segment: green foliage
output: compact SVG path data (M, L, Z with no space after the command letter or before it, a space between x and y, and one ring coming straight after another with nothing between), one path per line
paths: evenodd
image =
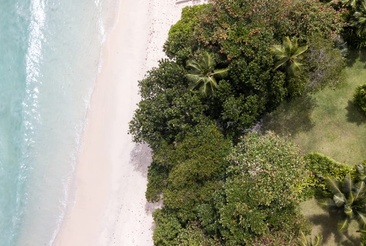
M366 84L365 84L358 86L356 89L353 97L353 101L355 104L361 111L362 112L366 114Z
M305 163L297 148L289 142L270 133L264 136L250 134L239 142L238 146L232 148L230 140L235 143L263 114L272 110L285 100L289 100L303 93L308 82L308 75L321 74L316 83L323 85L328 84L339 65L322 65L315 63L321 61L327 62L337 57L330 40L336 38L343 24L337 11L314 0L293 1L285 0L235 0L213 0L210 4L185 8L182 13L182 19L171 28L164 50L171 60L162 60L157 68L152 69L143 80L139 82L141 100L130 124L129 132L133 135L135 141L148 143L153 151L153 160L148 172L148 186L145 197L150 201L163 200L163 208L154 213L155 222L154 243L158 245L295 245L300 232L305 224L298 207L307 174L304 168ZM290 54L284 62L278 54L278 65L270 50L286 36L297 38L290 41ZM304 68L297 76L288 76L300 70L300 54L311 58L310 62L302 61ZM191 93L192 82L195 89L199 88L203 93ZM281 64L290 69L275 69ZM321 37L316 41L313 36Z
M216 78L222 79L226 77L228 73L228 68L220 69L215 69L216 64L212 56L207 52L202 53L197 59L189 60L187 63L188 73L186 76L189 81L193 82L192 89L199 89L201 93L205 96L213 94L215 89L217 88L217 83Z
M298 187L302 191L302 195L304 199L310 198L315 195L319 196L323 196L327 194L327 188L325 184L322 179L322 177L329 176L334 177L337 181L343 180L346 175L352 172L352 168L345 164L340 163L324 155L315 152L305 155L306 165L306 169L310 172L309 175L303 183Z
M148 180L147 189L145 195L147 201L152 202L156 202L160 200L161 198L163 188L166 187L166 182L168 174L168 170L166 167L156 164L156 162L152 162L154 163L151 163L148 169Z
M358 37L366 38L366 1L362 0L364 1L358 1L359 3L353 7L350 7L354 9L354 11L353 15L351 18L351 23L356 30L356 33Z
M198 125L191 134L190 132L182 142L177 145L173 151L169 153L172 167L167 180L167 186L163 193L164 195L163 199L165 206L179 210L179 217L185 220L195 218L196 214L196 206L204 202L210 201L215 190L220 189L222 185L221 181L224 176L227 164L225 158L229 152L230 142L224 138L215 125Z
M262 112L263 104L264 104L263 99L256 95L245 97L241 94L239 97L229 96L223 105L223 109L221 117L225 125L224 125L227 135L233 139L237 139L239 135L243 135L245 130L255 122Z
M335 85L340 83L341 77L341 72L345 65L344 58L342 57L341 50L337 49L334 49L332 40L326 39L318 35L316 36L311 36L309 39L309 48L305 59L306 63L306 67L309 72L309 83L307 84L308 90L313 91L318 89L323 88L327 85Z
M361 240L361 242L360 246L366 246L366 229L362 229L363 230L360 230L361 238L360 242Z
M351 174L347 174L345 178L340 182L331 177L326 177L325 182L328 189L331 193L331 196L332 197L320 200L320 205L321 205L328 210L338 212L341 218L339 219L338 227L340 231L345 231L347 228L351 220L356 219L358 220L361 229L366 226L366 186L365 181L366 177L365 172L365 166L361 165L357 165L356 172L356 176L352 178Z
M268 234L274 235L285 245L290 245L289 242L298 237L300 231L304 226L304 220L298 209L299 197L295 187L297 183L302 182L305 176L305 162L301 156L298 148L289 142L271 133L261 136L255 134L250 134L243 138L233 150L228 159L231 165L228 169L226 182L224 188L224 202L219 204L220 218L220 222L223 227L221 233L226 242L226 245L257 245L253 242L264 242L269 238ZM273 240L268 240L268 245L272 245Z
M229 140L225 139L217 127L212 123L202 123L191 129L182 141L175 144L162 144L159 148L154 151L153 162L149 170L148 182L148 187L151 187L147 194L148 199L154 201L158 198L161 191L163 196L164 209L159 211L157 219L159 219L159 226L154 233L154 242L158 245L178 245L178 239L180 244L185 245L194 245L200 242L217 242L213 239L209 239L206 235L207 231L215 232L218 226L212 225L216 223L214 218L218 216L213 207L212 203L215 192L222 189L223 182L227 166L225 159L231 148L231 144ZM198 228L199 225L200 231L193 230L193 228ZM166 229L170 235L164 235ZM160 174L158 170L164 170ZM181 233L179 238L177 232Z
M155 228L153 236L154 245L161 246L167 246L178 245L178 234L182 231L182 227L180 223L176 217L172 213L167 210L163 208L164 209L158 209L154 211L153 216L155 224Z
M333 3L333 7L339 11L343 13L343 18L347 23L343 31L343 36L349 45L355 48L361 48L366 47L366 0L344 0L337 2Z
M160 62L159 67L151 70L146 78L139 82L140 92L142 98L138 105L138 107L130 124L129 132L133 135L135 142L146 142L154 149L158 147L161 143L165 141L169 144L184 137L184 134L203 119L203 114L204 108L198 95L192 94L188 89L189 84L185 77L185 69L173 62L164 60Z
M278 69L280 67L285 67L285 71L290 75L292 76L296 76L301 70L302 63L300 63L302 57L300 56L308 49L308 45L300 46L298 44L296 37L291 40L288 36L283 39L283 41L281 45L274 45L271 47L271 51L273 52L276 57L278 61L275 65L275 69Z
M169 31L168 38L164 45L164 50L169 58L175 58L179 63L183 65L188 58L192 56L194 52L197 48L196 41L194 33L195 28L198 24L199 17L202 12L206 7L205 5L198 5L194 6L188 7L183 8L181 18L176 24L171 27Z
M320 246L322 245L322 241L323 239L321 235L319 236L315 236L315 238L307 238L303 232L301 232L301 235L302 237L300 241L300 245L303 246Z
M218 239L214 239L207 236L204 231L200 228L198 223L191 223L184 229L182 231L178 236L179 245L182 246L200 246L204 245L215 246L220 246L222 245Z
M286 34L289 36L295 36L302 40L308 40L310 36L319 35L326 39L333 39L339 36L343 29L345 23L342 18L342 11L338 11L332 8L331 6L324 4L317 0L303 0L301 1L293 1L294 5L290 9L288 18L291 20L288 26L290 34Z

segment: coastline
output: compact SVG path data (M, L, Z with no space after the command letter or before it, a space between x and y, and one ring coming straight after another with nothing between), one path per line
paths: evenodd
M170 0L119 0L118 9L111 9L111 16L116 15L114 23L111 27L103 48L102 64L91 99L86 125L82 138L80 151L70 193L67 211L59 232L53 245L153 245L152 236L153 219L151 215L156 205L146 203L145 194L147 182L146 172L151 159L149 150L147 146L133 143L131 136L127 134L128 130L128 122L132 119L133 113L139 100L138 91L138 81L142 79L147 71L158 64L158 60L165 57L162 48L167 37L170 26L179 20L182 8L194 2L188 1L180 3Z

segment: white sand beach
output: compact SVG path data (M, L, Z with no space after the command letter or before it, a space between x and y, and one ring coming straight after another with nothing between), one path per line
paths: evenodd
M102 68L98 77L92 97L86 125L82 139L82 144L74 178L71 195L68 206L68 210L59 232L53 245L69 246L74 245L82 246L101 245L136 245L140 246L153 245L152 236L153 219L151 215L155 205L146 203L145 194L147 180L146 176L147 168L151 160L149 149L145 146L133 143L131 136L127 134L128 130L128 122L132 119L133 113L139 100L138 91L138 81L142 79L147 70L157 65L158 60L164 57L162 47L167 37L169 28L180 18L181 9L185 6L201 2L166 0L119 0L118 9L111 9L111 16L116 11L116 18L105 43L103 54Z

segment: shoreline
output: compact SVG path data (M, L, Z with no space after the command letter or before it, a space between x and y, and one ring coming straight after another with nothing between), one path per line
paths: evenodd
M153 225L152 212L158 205L146 203L145 194L147 182L147 168L151 161L150 153L147 146L133 143L131 136L127 134L128 130L128 123L132 118L136 105L140 99L138 95L138 81L142 79L147 71L157 65L159 60L165 57L162 47L167 37L170 26L179 20L182 8L194 3L190 1L179 4L170 0L119 0L118 10L111 9L111 15L115 15L115 19L105 41L102 54L102 66L93 91L88 112L77 164L70 191L66 213L53 245L149 245L153 245L152 237Z

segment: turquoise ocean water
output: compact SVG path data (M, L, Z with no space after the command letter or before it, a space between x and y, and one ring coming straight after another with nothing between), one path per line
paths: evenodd
M68 188L74 169L90 97L100 65L101 47L104 39L103 12L104 4L102 0L0 0L0 246L11 246L15 245L26 246L51 245L62 221L65 211Z

